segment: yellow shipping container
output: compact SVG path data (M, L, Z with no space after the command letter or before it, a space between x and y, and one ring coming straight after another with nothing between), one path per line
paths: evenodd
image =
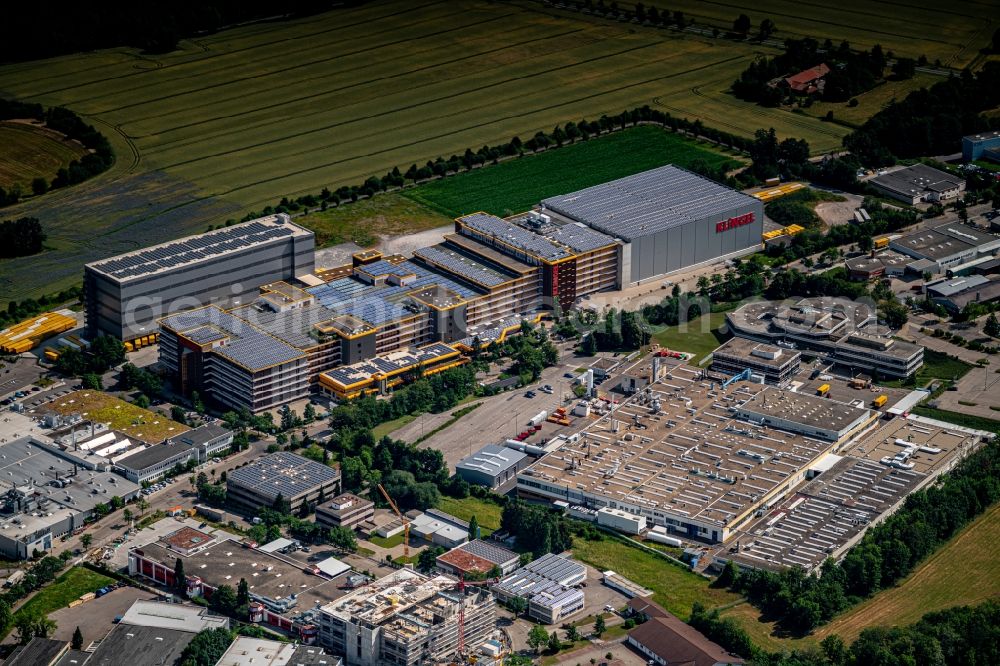
M874 240L874 248L881 249L889 247L890 239L887 237L882 237Z
M76 327L76 320L72 317L57 312L48 312L18 323L8 328L0 330L0 351L19 354L29 351L37 346L46 338L63 333Z
M877 396L873 403L876 408L880 408L885 405L888 400L888 396L884 394Z
M817 394L820 395L824 395L828 393L830 389L831 388L829 384L822 384L817 390Z
M128 353L133 352L134 348L131 342L124 342L123 346L124 346L125 351Z

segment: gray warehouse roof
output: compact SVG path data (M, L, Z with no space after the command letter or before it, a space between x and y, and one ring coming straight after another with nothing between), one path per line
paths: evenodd
M114 626L112 630L88 660L86 666L119 666L124 663L133 666L154 666L162 664L172 664L179 660L180 654L196 634L191 632L160 628L119 624Z
M334 481L339 477L338 470L290 452L276 452L235 470L228 475L228 483L246 488L265 497L275 498L279 492L289 500L322 484Z
M937 191L944 191L959 187L961 183L961 178L953 176L947 173L923 164L916 164L885 174L875 177L871 182L887 190L906 196L915 196L926 190Z
M564 195L549 198L541 201L545 207L565 216L584 223L603 232L628 241L714 215L720 215L737 207L761 204L758 200L693 173L671 165L662 167Z
M516 467L517 463L528 457L525 453L519 452L505 447L494 445L486 445L476 453L462 460L456 465L456 469L467 469L490 474L495 476L508 469Z

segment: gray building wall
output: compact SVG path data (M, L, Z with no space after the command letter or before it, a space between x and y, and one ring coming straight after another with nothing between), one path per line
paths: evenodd
M623 261L620 269L623 283L628 284L671 273L700 264L714 261L723 257L734 256L759 249L763 230L763 202L758 201L726 211L718 215L697 220L644 237L635 239L623 253L623 259L630 256L630 262ZM716 224L747 213L753 213L755 219L752 223L722 231L716 231Z
M165 271L120 282L89 266L85 267L84 294L87 332L88 338L104 333L126 341L158 330L156 320L171 313L213 303L226 307L248 302L258 295L260 286L274 281L285 280L312 272L314 268L314 236L310 234L276 239L270 243Z

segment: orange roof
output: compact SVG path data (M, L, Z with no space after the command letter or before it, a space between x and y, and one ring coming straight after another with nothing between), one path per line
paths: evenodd
M830 69L824 62L814 67L805 70L785 79L786 83L793 89L798 90L805 90L810 84L828 74Z
M438 557L437 560L449 565L457 570L464 572L475 571L483 573L489 572L495 564L487 559L465 551L460 549L455 549Z
M190 527L184 527L179 530L167 535L161 539L162 542L177 549L188 550L198 546L204 545L215 539L210 535Z

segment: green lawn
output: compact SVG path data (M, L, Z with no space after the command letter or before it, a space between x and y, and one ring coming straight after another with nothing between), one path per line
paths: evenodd
M383 437L389 435L400 428L415 420L417 416L410 414L406 414L402 416L375 426L372 430L373 437L377 441Z
M736 162L730 157L689 139L654 126L640 126L635 128L553 150L512 160L445 179L431 182L405 192L405 196L452 217L480 210L503 216L527 210L544 198L577 190L667 164L689 166L697 159L714 166Z
M702 316L685 324L665 328L652 334L653 340L663 347L676 351L688 352L696 355L689 363L696 366L710 353L729 338L730 334L721 332L720 328L725 322L725 312L714 312Z
M391 537L385 538L375 535L368 538L371 543L383 548L390 549L395 547L403 543L404 533L400 533Z
M973 366L957 358L935 350L926 349L924 355L924 364L915 375L915 385L919 387L925 386L933 380L958 380L968 372ZM884 383L888 386L903 386L904 382L899 380Z
M612 570L633 581L654 591L654 599L672 613L685 620L689 617L692 605L697 600L710 608L733 603L739 600L739 596L726 590L711 588L708 580L678 565L612 538L601 541L574 540L573 551L574 557L595 567L600 571Z
M31 614L35 613L46 615L67 606L82 595L89 592L93 592L102 587L115 582L113 579L83 567L73 567L61 575L48 586L43 589L20 608L15 615L26 613ZM8 633L13 625L2 630L4 635Z
M961 426L1000 434L1000 421L983 417L946 410L929 407L922 405L918 405L911 409L914 414L955 424Z
M458 499L444 496L438 506L439 509L467 522L475 515L481 528L482 536L486 536L500 527L502 507L492 502L471 496L463 499Z
M452 219L413 200L396 193L388 193L368 199L313 213L297 218L296 222L314 231L317 235L316 242L319 248L351 241L365 247L374 245L381 236L397 236L451 224Z

